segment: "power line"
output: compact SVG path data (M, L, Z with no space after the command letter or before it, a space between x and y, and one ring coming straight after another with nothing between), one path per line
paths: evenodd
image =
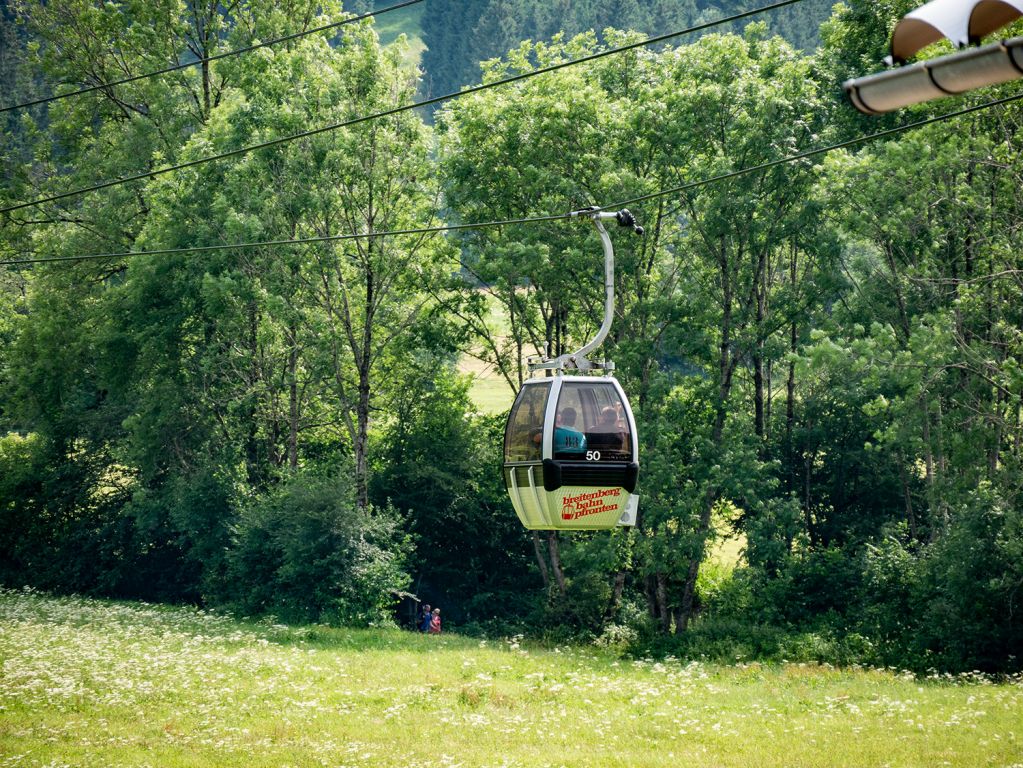
M643 201L686 191L690 189L768 169L773 167L841 149L950 119L1023 99L1023 93L1017 94L941 115L935 116L905 125L854 138L849 140L825 147L807 151L750 167L638 197L609 206L606 208L620 208Z
M433 234L442 232L554 221L569 218L570 214L550 215L465 224L440 225L439 226L358 234L348 234L284 240L263 241L234 244L224 244L174 249L102 253L77 256L48 257L36 259L0 261L0 266L72 261L78 261L159 255L212 252L244 248L306 245L329 242L409 235Z
M146 73L108 82L101 83L66 93L54 95L15 105L0 107L0 113L22 109L125 84L162 75L249 52L262 48L347 25L373 16L377 16L422 2L424 0L408 0L383 9L344 19L340 21L245 47Z
M298 239L253 242L143 251L134 251L0 261L0 267L44 263L78 261L208 252L257 247L289 246L395 236L432 234L449 231L490 228L502 226L548 222L573 218L570 213L475 223L450 225L359 234L349 234ZM820 148L791 155L772 161L622 201L602 208L615 209L765 170L770 168L871 141L1013 102L1023 99L1023 92L1014 95L855 138Z
M640 41L506 78L489 83L480 84L465 89L350 120L328 125L183 163L165 167L22 203L0 209L0 213L6 213L124 184L150 178L188 168L317 135L442 102L602 58L735 21L768 11L795 4L804 0L781 0L772 4L710 22L702 23L686 29L653 37Z

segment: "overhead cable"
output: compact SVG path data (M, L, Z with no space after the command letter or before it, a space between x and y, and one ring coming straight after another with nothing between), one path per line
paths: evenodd
M0 107L0 113L26 108L80 95L166 74L249 52L306 36L326 31L359 21L372 16L377 16L422 2L424 0L406 0L389 7L355 16L311 29L259 43L168 67L162 69L117 80L99 83L81 89L13 105Z
M184 248L104 253L75 256L49 257L35 259L0 261L0 266L55 262L78 261L146 256L212 252L248 248L290 246L407 235L420 235L462 230L554 221L569 218L569 213L466 224L438 225L439 226L356 234L346 234L294 239L251 242L235 244L222 244Z
M884 130L821 148L811 150L713 177L630 199L606 207L610 209L620 208L640 202L686 191L691 189L768 169L776 166L793 162L918 128L1023 99L1023 92L1014 95L924 119L905 125Z
M474 223L458 224L357 234L347 234L287 240L263 241L169 249L118 252L0 261L0 266L11 266L46 263L79 261L208 252L247 248L290 246L396 236L429 234L462 230L480 229L512 225L548 222L573 218L572 213L566 213ZM1023 99L1023 92L1014 95L921 120L901 126L858 137L828 146L791 155L772 161L633 198L602 207L611 210L657 198L671 195L734 178L747 175L785 164L897 134Z
M690 27L686 29L657 36L585 56L461 90L346 121L335 123L210 156L100 183L90 186L1 208L0 213L6 213L153 177L255 151L374 120L475 93L631 50L665 41L672 38L718 26L772 10L802 2L804 0L781 0L759 8Z

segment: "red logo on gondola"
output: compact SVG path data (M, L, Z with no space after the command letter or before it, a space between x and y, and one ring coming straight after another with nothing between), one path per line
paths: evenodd
M569 496L565 496L562 501L562 520L575 520L582 517L607 512L617 512L621 489L615 488Z

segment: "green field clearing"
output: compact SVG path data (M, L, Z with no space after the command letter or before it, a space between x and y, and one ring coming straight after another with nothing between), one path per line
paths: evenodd
M473 403L480 412L492 415L504 413L510 409L514 398L514 392L503 377L491 366L468 354L464 354L459 362L459 372L473 377L469 395Z
M511 407L515 394L507 382L494 368L470 354L464 354L459 362L459 372L474 377L469 395L476 407L483 413L493 415L506 413ZM495 335L499 344L503 344L511 334L507 314L503 306L491 296L487 296L488 311L487 324ZM537 354L537 350L527 348L525 352L526 356Z
M405 56L405 63L411 66L417 66L426 47L421 34L421 20L424 10L424 4L420 3L408 7L386 13L374 18L376 32L379 36L382 45L389 45L395 41L399 35L405 33L408 37L409 48ZM377 0L374 5L374 10L378 11L389 6L396 4L397 0Z
M1023 765L1023 679L997 683L978 676L919 678L888 671L797 665L729 667L671 660L625 660L591 647L540 649L511 639L486 642L449 633L432 637L385 629L355 631L241 622L202 611L0 591L0 766L507 766L999 766Z

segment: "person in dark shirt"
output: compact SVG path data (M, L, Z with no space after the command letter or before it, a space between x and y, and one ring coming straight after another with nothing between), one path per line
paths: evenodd
M608 405L601 411L598 422L588 433L589 439L588 443L590 448L596 450L609 450L619 452L623 449L625 438L625 429L615 408Z
M567 407L560 410L556 415L554 437L553 451L555 455L560 453L571 454L581 454L585 452L587 447L585 434L575 429L577 415L574 408Z

